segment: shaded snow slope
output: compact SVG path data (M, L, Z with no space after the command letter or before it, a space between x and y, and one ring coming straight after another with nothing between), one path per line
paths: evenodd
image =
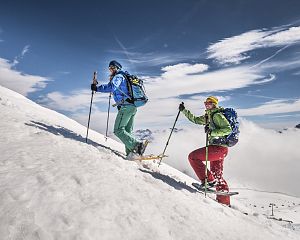
M122 145L112 140L105 141L103 135L90 131L91 142L87 145L84 139L86 128L62 115L42 107L14 92L0 87L1 134L0 141L0 239L85 239L135 239L139 240L160 239L220 239L225 240L244 239L300 239L297 233L259 215L245 215L240 210L238 202L233 201L234 209L223 206L197 192L183 182L190 184L193 180L182 173L164 164L159 169L155 163L148 163L144 166L124 160L104 146L122 151Z

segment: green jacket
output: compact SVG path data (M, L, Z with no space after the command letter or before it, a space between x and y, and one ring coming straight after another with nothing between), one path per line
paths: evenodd
M210 146L214 138L222 137L226 136L230 134L232 130L230 125L228 121L225 117L221 112L222 107L220 107L210 110L205 110L206 114L202 116L196 116L192 114L189 110L185 109L182 111L185 116L192 122L196 124L205 125L206 125L206 115L207 113L209 128L212 130L208 138Z

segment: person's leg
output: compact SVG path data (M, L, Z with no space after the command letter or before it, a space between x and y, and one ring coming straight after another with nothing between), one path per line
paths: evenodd
M211 172L215 179L217 179L218 185L221 188L225 190L227 185L226 181L223 178L223 165L224 159L227 155L228 151L228 148L227 147L219 146L213 146L213 147L212 151L214 152L215 160L210 162L210 168Z
M202 148L195 150L189 154L188 159L197 176L201 181L202 183L205 179L205 169L206 151L206 147L202 147ZM208 147L208 161L212 162L213 161L218 161L218 160L222 159L224 154L218 150L217 146L211 145L209 146ZM210 173L212 172L208 170L207 172L208 180L209 182L214 180L214 176Z
M215 161L211 162L210 166L211 168L211 172L213 175L216 180L217 178L217 182L220 189L228 190L227 184L223 177L223 164L224 160L222 159L223 160Z
M219 191L229 191L229 188L227 183L223 177L223 167L224 159L223 159L216 161L212 161L210 165L211 169L211 172L217 181L216 190ZM220 203L228 205L230 205L230 196L223 196L217 195L216 198L216 200ZM225 154L224 158L227 155L228 149L220 146L219 149L219 153L220 151L223 156Z
M125 125L125 130L129 135L133 135L132 134L134 123L135 115L137 114L133 114L129 120L126 126ZM131 152L130 149L129 149L125 146L126 155L127 155Z
M131 120L131 124L133 124L133 120L132 119L135 115L137 110L135 106L129 105L124 105L126 106L122 106L117 115L114 126L114 133L125 145L126 151L132 152L134 148L135 148L138 143L138 142L131 133L128 133L125 128L128 127L128 124Z
M204 147L196 150L195 150L188 155L188 157L190 164L192 167L195 173L202 183L205 179L205 164L202 162L205 157L205 147ZM213 177L209 170L207 171L208 177L208 181L212 181L213 179Z

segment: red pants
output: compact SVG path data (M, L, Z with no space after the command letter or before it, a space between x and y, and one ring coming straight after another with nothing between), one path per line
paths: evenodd
M227 155L228 151L227 147L211 145L208 148L208 161L210 161L210 170L207 171L208 181L213 181L215 178L217 181L216 191L222 190L226 190L229 191L229 188L226 182L223 178L223 163L224 159ZM199 179L203 182L205 181L205 170L206 148L204 147L199 149L195 150L189 154L188 158L191 165ZM230 196L223 196L217 195L216 200L223 204L230 205Z

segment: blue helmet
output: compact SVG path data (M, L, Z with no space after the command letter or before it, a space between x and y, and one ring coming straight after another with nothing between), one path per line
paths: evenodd
M118 62L114 60L112 60L111 62L110 60L109 67L114 67L118 69L121 69L122 67L122 65Z

